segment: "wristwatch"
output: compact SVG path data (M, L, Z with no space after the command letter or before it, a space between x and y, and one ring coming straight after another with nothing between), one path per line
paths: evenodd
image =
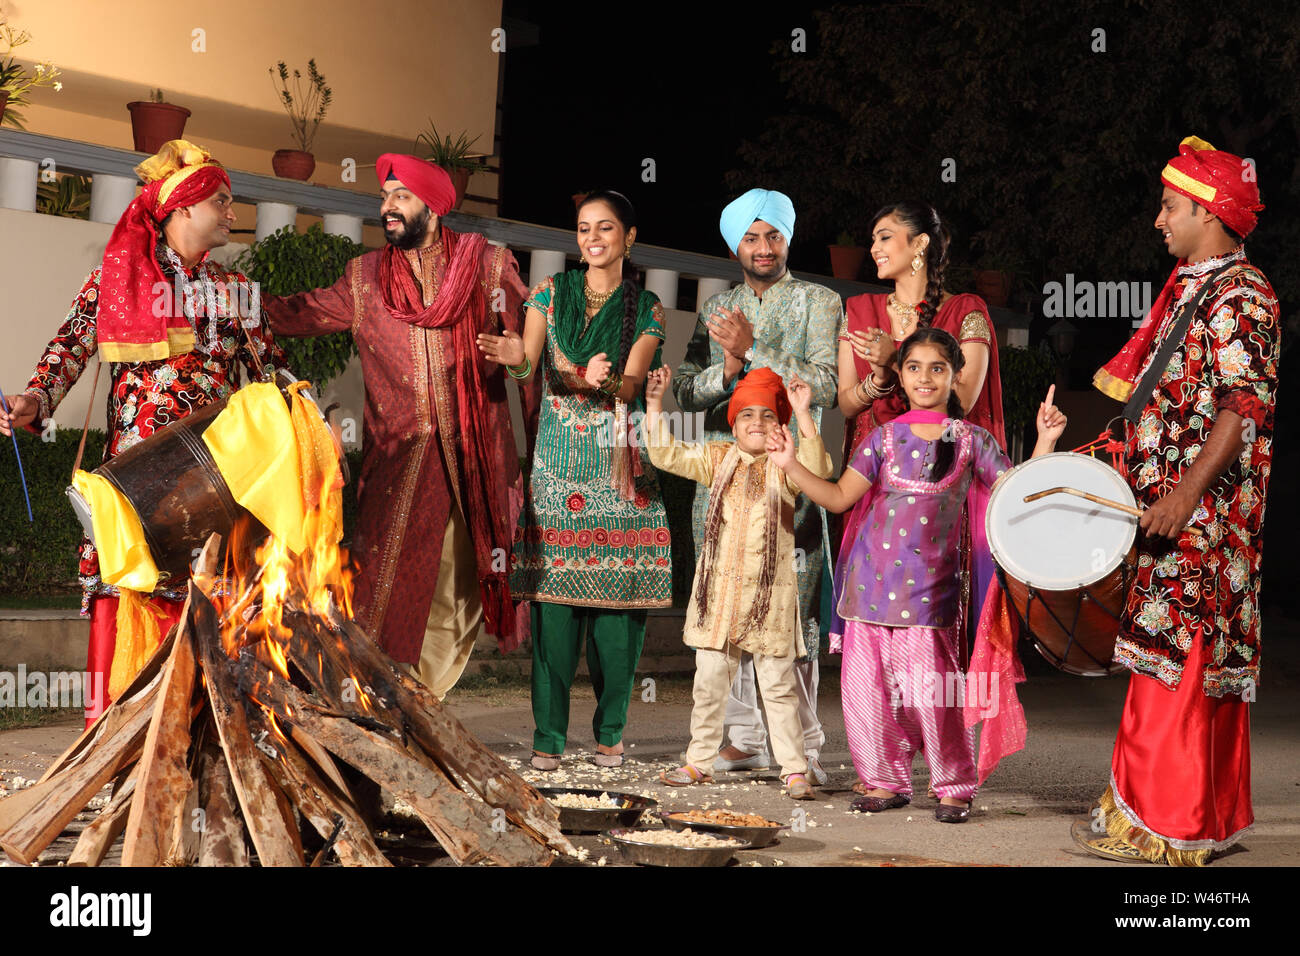
M752 363L754 356L753 346L751 345L743 354L744 362L748 365Z

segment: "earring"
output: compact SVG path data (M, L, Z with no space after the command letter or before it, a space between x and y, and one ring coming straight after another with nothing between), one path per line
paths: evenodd
M924 259L921 252L919 250L911 261L911 275L916 275L924 265Z
M628 244L625 249L624 258L629 258L633 247L632 244Z
M587 264L587 261L585 257L585 253L580 252L580 260L583 264Z

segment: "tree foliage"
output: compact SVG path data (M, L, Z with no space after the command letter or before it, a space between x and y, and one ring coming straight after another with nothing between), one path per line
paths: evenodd
M1252 258L1262 266L1285 301L1300 301L1300 265L1284 253L1300 240L1300 132L1293 112L1300 41L1300 7L1280 6L1247 16L1241 8L1205 0L1048 4L1017 0L995 6L972 0L921 1L866 7L837 5L816 13L805 54L777 45L778 71L789 96L788 110L741 147L744 166L728 175L734 190L759 180L793 195L804 235L828 240L842 230L863 234L872 212L890 199L913 197L931 201L958 228L954 256L960 262L1021 272L1036 287L1067 272L1105 280L1161 280L1171 264L1152 227L1157 210L1160 170L1185 136L1198 134L1218 147L1255 160L1266 209L1252 241ZM940 178L948 159L955 161L955 182Z

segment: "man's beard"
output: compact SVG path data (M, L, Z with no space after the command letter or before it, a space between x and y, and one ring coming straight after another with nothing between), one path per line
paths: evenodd
M400 249L406 250L418 248L427 237L430 217L430 212L427 207L410 220L398 213L402 223L402 229L400 235L396 235L385 230L386 241Z
M751 259L748 264L742 262L742 271L750 278L763 281L781 277L786 269L786 260L776 258L771 265L760 266ZM760 268L765 271L760 273Z

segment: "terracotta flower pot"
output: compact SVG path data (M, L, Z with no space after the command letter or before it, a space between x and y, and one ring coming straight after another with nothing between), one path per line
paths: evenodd
M447 172L451 179L455 190L456 198L452 209L459 209L464 200L471 171L463 167L446 167L441 167Z
M314 154L296 149L280 149L273 154L272 161L273 170L278 177L303 181L309 180L315 168Z
M828 247L831 262L832 274L836 279L856 280L864 262L868 251L865 247L832 245Z
M126 104L131 116L134 147L136 151L154 154L168 141L182 138L187 120L192 112L186 108L166 103L137 101Z
M8 92L0 91L0 123L2 123L7 102L10 94Z
M988 305L999 307L1005 307L1009 297L1012 281L1012 277L1009 273L992 270L976 271L974 276L976 293L985 300Z

